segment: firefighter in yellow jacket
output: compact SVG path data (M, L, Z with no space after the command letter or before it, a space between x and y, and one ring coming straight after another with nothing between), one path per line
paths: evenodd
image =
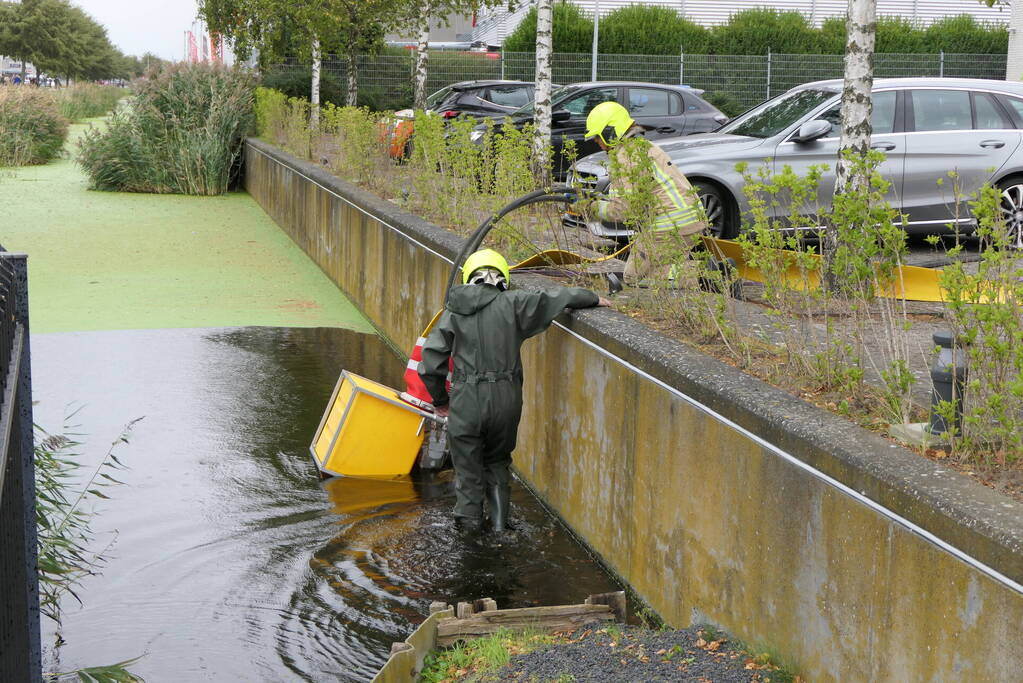
M707 229L706 219L698 198L690 183L662 149L641 137L643 130L635 122L624 107L616 102L603 102L590 111L586 121L586 137L597 141L598 145L612 157L609 198L597 201L591 211L604 220L631 223L637 233L629 255L624 276L627 284L674 278L680 269L672 266L685 262L697 235ZM654 176L637 182L636 172ZM643 201L637 197L644 192L648 195ZM646 158L637 157L645 152Z

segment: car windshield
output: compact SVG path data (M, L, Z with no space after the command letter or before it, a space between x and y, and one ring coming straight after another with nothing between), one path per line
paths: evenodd
M759 138L767 138L778 134L799 120L815 108L836 96L836 92L814 89L806 89L784 94L753 109L719 129L717 132Z
M429 96L426 101L426 109L432 109L441 103L453 89L449 86L437 91Z
M552 107L552 111L556 110L558 103L579 90L580 86L561 86L553 89L551 97ZM532 117L534 113L534 102L532 101L508 115L514 118L521 117Z

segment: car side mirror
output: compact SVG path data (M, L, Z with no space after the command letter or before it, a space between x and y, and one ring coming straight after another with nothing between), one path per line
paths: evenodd
M806 143L814 141L830 133L832 126L831 122L821 119L814 119L801 125L797 133L792 139L793 142L800 143Z
M568 121L571 117L571 112L563 109L552 112L552 123L557 122L563 122Z

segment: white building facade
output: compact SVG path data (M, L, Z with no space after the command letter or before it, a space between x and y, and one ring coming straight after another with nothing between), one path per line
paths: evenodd
M766 6L781 11L797 11L805 15L812 24L819 25L827 18L844 16L847 8L847 0L718 0L568 0L592 15L598 4L601 17L627 5L640 4L673 8L688 19L701 25L710 26L726 23L731 15L743 10ZM900 16L924 26L948 16L967 14L982 22L1009 24L1009 8L988 7L977 0L877 0L877 15ZM492 45L501 45L507 35L512 33L536 0L526 0L515 10L509 11L505 8L484 9L479 12L473 32L473 40L480 40Z

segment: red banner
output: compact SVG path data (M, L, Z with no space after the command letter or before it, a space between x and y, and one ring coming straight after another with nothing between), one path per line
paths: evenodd
M210 33L210 38L212 57L212 61L216 63L222 63L224 60L224 46L223 37L217 33Z

